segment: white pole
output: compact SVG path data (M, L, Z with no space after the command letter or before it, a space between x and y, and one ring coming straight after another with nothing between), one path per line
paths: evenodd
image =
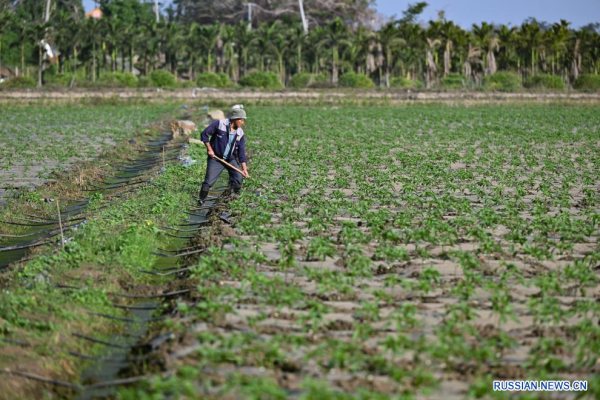
M47 22L49 21L50 11L50 6L51 0L47 0L46 7L45 17L45 21L43 22Z
M299 4L299 7L302 21L303 27L305 34L309 33L308 32L308 26L304 11L303 2L303 0L298 0Z
M247 3L248 7L248 30L251 31L252 29L252 7L253 3Z
M155 0L155 9L156 21L158 24L159 20L159 9L158 0Z

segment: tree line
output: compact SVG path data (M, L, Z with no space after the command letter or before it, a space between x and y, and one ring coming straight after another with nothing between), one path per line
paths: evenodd
M550 24L530 18L518 26L497 25L483 22L464 29L440 13L437 19L425 22L418 19L428 3L422 2L409 5L400 17L375 27L370 22L357 22L356 15L360 14L363 21L370 4L368 0L347 14L339 13L333 18L327 19L323 10L313 13L320 18L311 18L308 32L304 30L297 13L264 13L265 19L256 10L251 22L243 12L234 19L216 16L212 23L186 14L183 0L166 10L157 21L152 4L136 0L101 1L102 19L84 18L81 0L71 0L53 3L50 18L45 22L45 0L22 0L16 3L0 0L0 61L0 70L6 66L16 75L37 74L41 85L46 75L70 73L92 82L105 73L128 72L146 76L155 70L167 70L181 80L194 81L199 73L212 72L226 74L234 83L253 71L268 71L276 73L281 83L286 84L297 74L308 73L324 77L333 85L338 84L340 75L346 73L364 74L380 86L389 87L395 77L410 82L420 82L427 87L433 87L446 77L456 76L475 85L499 71L509 71L524 79L541 74L555 75L570 85L582 74L598 75L600 64L600 25L595 23L575 30L566 20ZM47 48L52 49L53 60L48 59Z

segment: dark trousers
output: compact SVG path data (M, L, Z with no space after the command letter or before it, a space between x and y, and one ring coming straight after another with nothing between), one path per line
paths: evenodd
M214 184L223 170L227 169L229 176L229 182L234 194L240 191L242 184L243 178L242 174L229 167L226 166L216 159L212 158L208 158L207 163L206 176L201 188L202 194L207 195L209 190ZM237 168L240 168L237 160L233 159L228 161L231 164Z

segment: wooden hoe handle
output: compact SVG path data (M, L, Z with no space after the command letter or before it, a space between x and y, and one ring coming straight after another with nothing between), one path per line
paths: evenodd
M244 172L238 168L229 163L221 158L214 156L215 160L216 159L225 165L231 168L245 176ZM193 138L189 138L189 142L192 143L200 144L204 144L205 143L201 141Z
M245 176L244 172L238 168L229 163L223 159L218 157L219 156L214 156L215 160L216 159L225 165L229 167L242 174L242 176Z

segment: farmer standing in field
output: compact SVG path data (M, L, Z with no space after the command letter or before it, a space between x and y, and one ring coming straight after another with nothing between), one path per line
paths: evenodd
M230 186L236 195L241 189L243 177L249 178L247 169L245 147L245 137L242 128L246 118L246 114L242 105L237 105L232 108L229 118L216 120L211 123L201 134L201 141L206 145L208 156L207 163L206 176L201 188L200 196L198 202L198 206L203 205L210 189L214 184L223 170L228 169ZM241 173L226 165L220 160L224 160L239 170L241 165Z

